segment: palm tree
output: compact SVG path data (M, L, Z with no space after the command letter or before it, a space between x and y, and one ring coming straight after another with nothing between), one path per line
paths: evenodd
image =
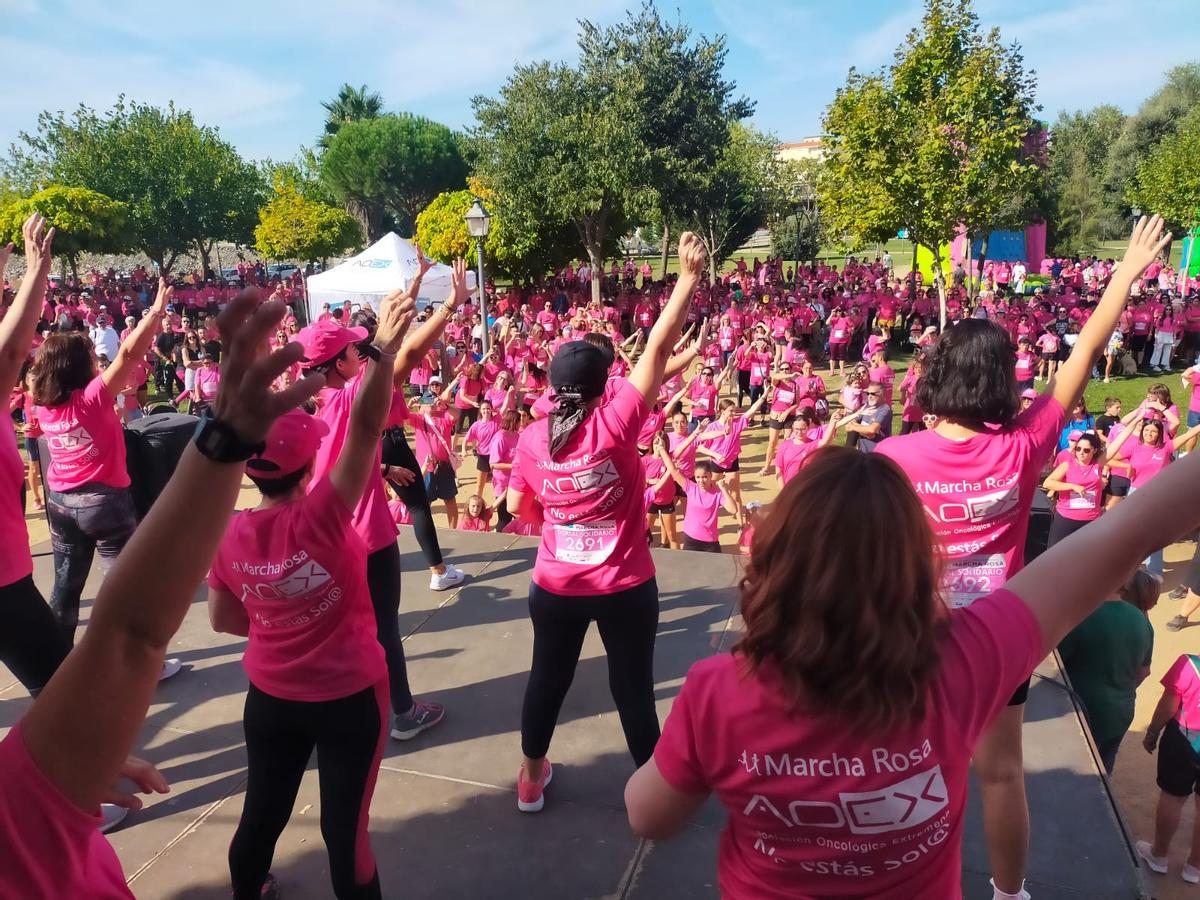
M321 103L327 114L323 134L320 140L321 146L326 147L343 124L347 122L375 118L382 113L383 99L379 93L368 90L366 85L356 88L347 83L342 85L334 99Z

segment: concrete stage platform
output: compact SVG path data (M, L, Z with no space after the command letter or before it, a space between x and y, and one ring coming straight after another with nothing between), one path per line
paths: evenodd
M407 744L389 742L372 808L372 831L385 896L410 898L716 898L715 851L724 811L711 802L684 835L664 845L641 841L629 832L622 804L622 788L632 768L608 691L602 645L592 629L550 753L557 770L544 813L529 817L516 812L514 782L519 759L519 715L532 642L525 601L536 544L530 539L442 532L446 556L472 576L456 593L431 593L410 529L401 529L406 581L401 618L413 690L448 707L443 725ZM133 815L110 837L138 897L224 900L228 895L226 849L240 813L246 781L240 714L246 682L240 663L242 641L211 633L204 604L196 602L170 650L185 662L185 672L160 687L143 730L139 753L158 765L172 784L172 793ZM1025 744L1033 833L1029 888L1036 899L1148 897L1131 848L1067 692L1036 678L1028 707ZM660 715L664 719L690 663L731 646L736 632L735 594L740 565L734 556L656 551L662 608L656 670ZM279 842L274 868L288 900L329 897L326 857L320 834L316 772L307 772L291 823ZM977 798L973 798L964 849L964 893L967 898L991 898ZM19 684L0 668L0 732L16 721L30 702ZM35 547L36 578L45 594L53 581L48 547ZM1062 679L1051 659L1040 674ZM93 597L98 578L94 571L85 596Z

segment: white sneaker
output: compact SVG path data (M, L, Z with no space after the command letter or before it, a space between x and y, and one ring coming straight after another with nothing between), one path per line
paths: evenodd
M1190 884L1200 884L1200 869L1190 864L1185 864L1180 875L1184 881Z
M100 833L106 833L121 823L127 817L129 810L125 807L109 803L102 803L101 810L102 821L99 827Z
M1014 894L1005 893L995 886L994 880L989 879L989 883L993 888L993 900L1031 900L1031 896L1028 891L1024 888L1023 883L1019 892Z
M1142 840L1136 842L1136 848L1139 855L1151 871L1160 874L1167 874L1168 870L1168 863L1166 857L1155 857L1152 853L1152 846L1150 842Z
M178 674L182 668L182 663L180 659L176 658L166 658L163 663L159 679L160 682L167 680Z
M450 564L446 564L444 572L440 574L435 572L431 574L430 585L430 589L434 591L441 591L449 589L459 585L465 581L466 575L462 570Z

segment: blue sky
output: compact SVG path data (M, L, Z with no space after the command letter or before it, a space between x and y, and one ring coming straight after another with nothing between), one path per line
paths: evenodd
M6 149L20 130L31 130L41 109L70 109L80 102L106 109L119 94L161 105L172 99L221 132L249 157L290 158L301 144L311 144L323 126L320 101L333 95L341 83L367 84L382 93L389 109L412 111L460 128L472 122L470 96L495 93L517 61L575 58L576 19L612 22L640 0L503 0L499 2L442 2L209 0L185 5L144 0L4 0L0 29L0 62L8 76L0 100L0 148ZM851 65L870 70L888 62L907 30L918 22L922 5L911 0L840 2L809 0L693 0L659 4L665 16L678 15L698 33L729 35L728 73L758 105L754 123L788 142L819 132L821 113ZM1018 40L1038 77L1042 118L1053 119L1058 111L1112 102L1130 112L1159 85L1169 66L1200 57L1200 13L1194 0L976 0L983 24L1000 27L1004 41Z

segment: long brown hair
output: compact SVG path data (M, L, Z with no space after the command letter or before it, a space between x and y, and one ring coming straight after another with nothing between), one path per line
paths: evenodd
M863 454L847 448L828 447L818 451L800 473L786 485L755 533L750 560L741 585L741 609L746 632L735 648L754 672L764 665L779 675L784 691L801 715L835 715L847 724L870 731L898 728L923 719L928 689L939 663L938 644L948 618L938 592L941 565L927 517L907 477L895 463L879 454Z
M45 407L56 407L66 402L73 391L86 387L94 376L95 370L92 341L86 334L79 332L67 332L49 335L39 349L29 374L31 393L36 404Z

